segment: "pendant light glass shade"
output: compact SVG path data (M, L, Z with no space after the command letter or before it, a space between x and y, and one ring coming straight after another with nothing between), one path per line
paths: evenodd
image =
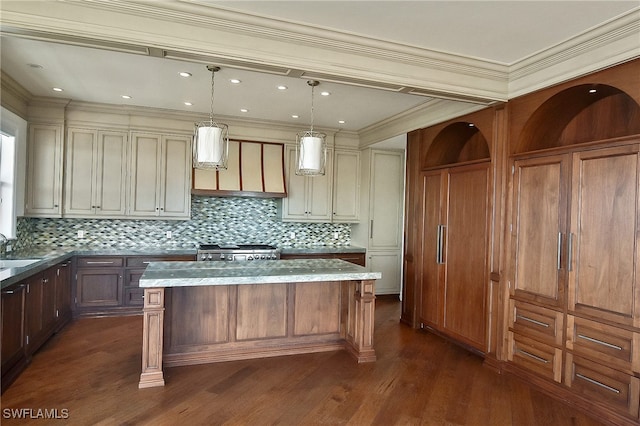
M219 67L207 66L207 69L212 72L211 87L211 111L209 121L196 123L195 128L193 146L193 168L208 169L224 170L227 168L228 152L228 127L226 124L214 123L213 118L214 80L215 72L219 71Z
M298 133L297 137L296 152L296 157L298 161L296 170L296 174L310 176L321 175L325 175L326 153L325 134L309 131L306 132Z
M311 80L306 82L312 88L311 107L311 129L297 134L296 141L296 159L297 157L296 172L297 175L313 176L321 176L325 174L325 170L327 150L325 140L326 134L313 131L313 111L314 89L320 82Z
M228 150L228 126L225 124L220 124L208 122L196 123L193 148L193 167L198 168L223 170L227 169Z

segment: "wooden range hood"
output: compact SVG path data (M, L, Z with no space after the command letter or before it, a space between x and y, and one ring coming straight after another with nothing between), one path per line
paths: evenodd
M228 169L220 171L204 169L193 169L192 184L192 194L197 195L224 196L236 196L270 198L283 198L287 196L284 169L284 145L276 143L230 140L229 145Z

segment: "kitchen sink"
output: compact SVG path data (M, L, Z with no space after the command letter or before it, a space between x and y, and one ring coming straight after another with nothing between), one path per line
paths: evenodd
M11 268L15 268L27 266L34 263L38 262L42 259L0 259L0 270Z

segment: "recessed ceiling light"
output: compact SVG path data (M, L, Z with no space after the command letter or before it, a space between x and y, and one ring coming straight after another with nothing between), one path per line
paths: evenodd
M245 113L249 112L248 111L248 109L243 108L239 110L242 112Z
M291 117L296 119L299 118L299 115L294 115L296 114L292 115Z
M54 87L53 86L53 91L60 92L64 91L63 90L62 88Z
M194 104L191 102L186 101L185 103L184 101L184 105L187 106L191 106Z
M182 77L191 77L192 75L191 73L183 71L184 72L179 72L179 75Z
M325 96L329 96L331 93L327 91L324 91L320 93L322 94L320 95Z
M284 85L281 85L277 86L277 89L280 90L287 90L288 88L288 87Z
M131 99L133 98L129 95L122 95L121 97L124 99Z
M338 123L341 124L345 124L345 120L339 120Z
M241 80L237 79L230 79L229 81L233 84L237 84L241 83Z

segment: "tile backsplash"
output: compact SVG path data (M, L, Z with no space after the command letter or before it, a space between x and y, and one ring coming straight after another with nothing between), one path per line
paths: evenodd
M113 219L79 219L19 218L15 248L20 249L36 246L57 247L89 246L102 248L157 247L193 247L195 243L262 243L285 247L345 246L350 244L350 224L314 223L282 222L278 214L278 199L192 196L191 219L185 221L165 220ZM83 238L78 238L78 231L83 231ZM171 238L167 238L167 231L171 231Z

